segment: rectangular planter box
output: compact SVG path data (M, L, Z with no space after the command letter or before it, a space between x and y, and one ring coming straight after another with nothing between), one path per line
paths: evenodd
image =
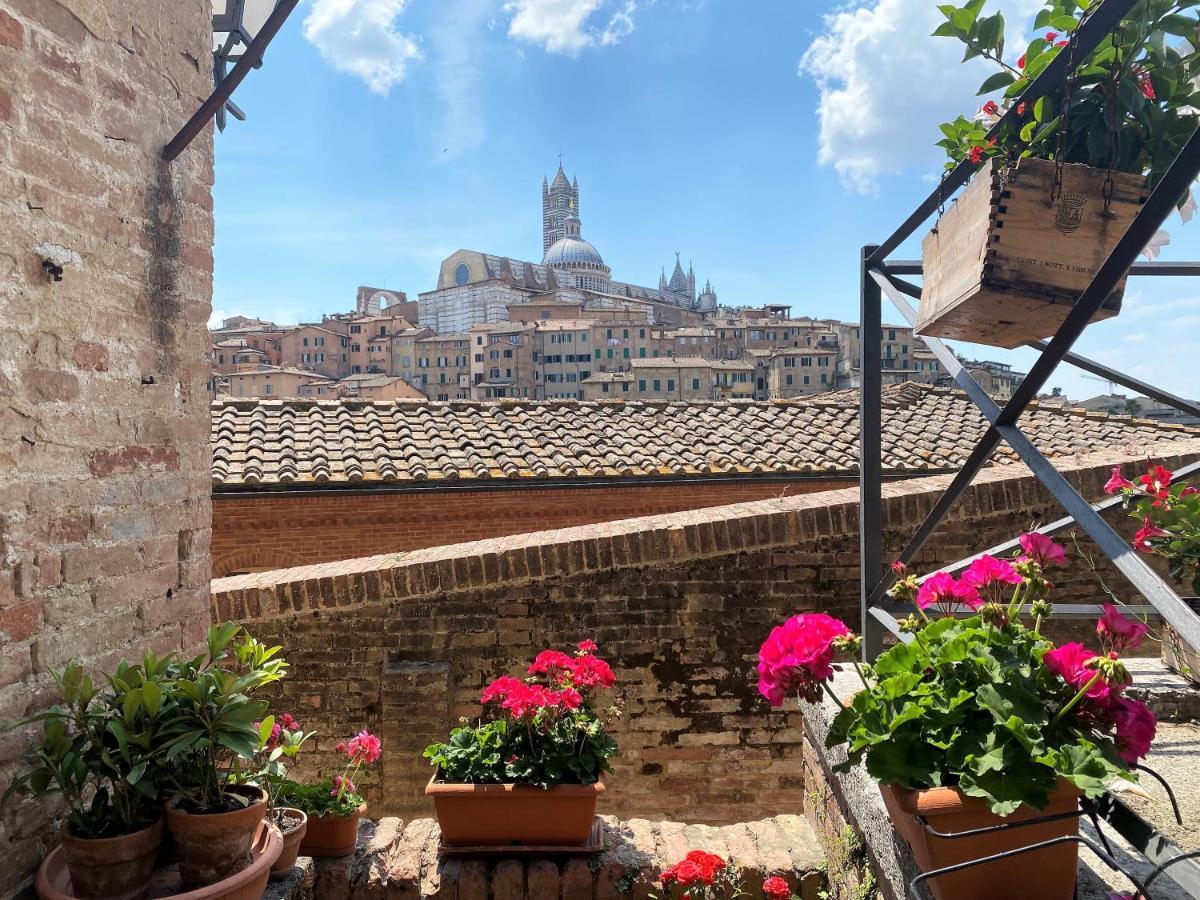
M1078 834L1078 817L1074 817L970 837L942 838L929 834L914 817L920 814L934 830L950 834L1078 810L1079 791L1064 780L1051 795L1046 809L1038 811L1024 805L1005 819L991 813L982 799L964 796L960 791L946 787L913 792L880 784L880 790L893 825L910 846L920 871L925 872L1038 843L1058 836ZM925 883L936 900L1013 900L1026 897L1041 900L1073 900L1077 872L1078 843L1063 843L937 877Z
M1126 230L1148 195L1144 177L1115 172L1110 218L1103 215L1105 170L1073 164L1064 165L1061 196L1050 205L1055 163L1036 159L1021 159L1010 179L1006 165L994 159L985 164L922 242L924 274L917 333L1008 348L1052 336ZM1123 278L1093 318L1093 322L1119 313L1125 283Z
M599 797L605 790L603 777L594 785L560 785L547 790L528 785L500 784L439 784L436 771L424 791L433 801L444 845L477 847L492 846L581 846L588 843Z

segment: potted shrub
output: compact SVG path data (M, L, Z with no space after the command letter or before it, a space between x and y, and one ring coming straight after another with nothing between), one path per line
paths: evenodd
M1121 467L1114 467L1111 478L1104 488L1108 494L1123 494L1125 509L1142 524L1132 540L1132 546L1140 552L1161 557L1169 561L1169 575L1194 596L1182 598L1200 616L1200 492L1196 488L1174 480L1174 474L1160 465L1154 465L1134 483L1125 478ZM1169 624L1164 622L1161 635L1162 659L1167 666L1194 683L1200 684L1200 650L1181 637Z
M496 679L483 689L480 700L491 713L491 718L454 729L448 742L431 745L424 753L436 769L425 791L433 800L445 846L584 846L589 839L599 795L605 790L603 776L618 748L604 717L597 709L597 692L614 686L615 676L609 665L595 654L596 644L589 640L580 643L574 655L549 649L539 654L528 668L526 680L507 675Z
M1020 538L1024 553L1011 561L983 555L958 579L943 572L922 581L902 571L891 595L914 603L918 611L901 625L914 639L885 651L869 668L855 663L864 687L845 702L829 687L837 651L855 652L860 642L843 622L820 613L797 616L773 630L759 652L760 691L777 707L792 691L813 702L825 691L841 709L833 721L826 745L846 747L848 758L835 772L862 763L878 783L895 829L909 844L923 872L1078 832L1078 797L1099 797L1114 778L1136 779L1136 763L1148 753L1156 719L1146 705L1123 696L1131 680L1119 653L1138 644L1147 630L1109 605L1096 627L1099 653L1073 642L1057 647L1039 633L1051 610L1045 568L1066 562L1064 548L1042 535L1028 534ZM1077 843L1069 842L934 878L929 885L935 897L959 900L1020 896L1070 900L1075 886ZM940 838L928 832L916 816L941 833L952 833L1065 812L1060 820L962 838ZM1032 624L1020 621L1023 603L1032 605ZM952 613L964 607L973 614L959 619Z
M338 741L336 751L346 757L342 772L312 784L302 784L292 781L283 782L278 793L279 801L304 812L307 817L307 828L298 848L302 854L315 857L334 858L348 856L354 852L360 820L367 810L366 802L357 792L356 780L362 767L376 762L381 757L382 747L379 738L364 729L348 741Z
M307 814L301 809L281 805L279 795L282 787L286 784L287 764L297 756L304 743L313 736L314 732L304 732L297 721L287 712L278 717L270 716L256 724L261 743L255 761L257 769L243 780L261 783L267 793L267 807L266 820L279 829L283 842L280 856L271 867L270 881L285 878L295 864L307 827Z
M60 672L52 672L63 702L4 730L35 722L43 723L44 735L25 769L12 780L3 799L19 791L38 797L61 795L66 807L61 849L76 897L135 898L144 897L163 834L154 756L164 694L162 678L166 663L148 653L140 666L122 661L106 688L98 688L77 662L71 662Z
M1070 0L1050 0L1036 16L1035 35L1015 62L1005 44L1005 23L1002 14L983 15L984 0L970 0L964 5L941 5L946 20L933 34L957 39L967 46L964 61L981 56L997 66L978 94L991 96L971 120L962 116L940 126L950 169L966 160L983 166L922 243L924 274L917 332L1005 347L1051 336L1126 230L1146 196L1191 133L1195 122L1190 108L1200 104L1193 78L1200 64L1184 38L1195 39L1194 21L1169 4L1137 4L1113 36L1106 37L1090 55L1076 52L1071 38L1088 4ZM1073 70L1065 85L1033 103L1020 103L999 131L991 130L1050 61L1065 52ZM1096 313L1097 320L1117 314L1120 308L1123 280Z
M284 676L287 664L277 656L280 647L266 647L232 622L210 628L205 654L188 661L180 660L169 665L168 716L162 732L164 768L172 796L166 804L166 824L177 849L180 880L187 889L216 883L250 865L255 837L267 811L267 792L244 777L243 769L252 767L263 739L258 726L267 711L267 701L253 699L252 693Z

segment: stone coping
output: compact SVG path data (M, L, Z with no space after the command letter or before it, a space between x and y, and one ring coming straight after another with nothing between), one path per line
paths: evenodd
M802 703L806 744L817 757L827 783L832 786L842 814L861 836L881 892L887 900L903 900L907 895L907 885L919 872L908 846L893 829L876 783L860 765L844 775L832 775L832 767L846 761L843 748L825 749L825 740L838 709L826 695L820 703ZM1077 900L1108 900L1110 890L1132 891L1132 884L1085 848L1081 848ZM1102 822L1103 830L1114 850L1114 858L1139 878L1143 878L1155 868L1108 825ZM1169 878L1170 870L1156 881L1153 891L1154 900L1185 900L1194 896ZM1175 703L1169 695L1176 686L1176 678L1159 665L1150 685L1143 685L1144 698L1153 706L1158 689L1153 682L1164 685L1168 704ZM835 675L833 690L839 697L847 697L862 688L853 670ZM1098 843L1102 843L1090 822L1085 817L1081 822L1081 834ZM1156 814L1143 807L1139 812L1150 818L1160 816L1157 827L1164 828L1166 807L1160 803ZM1149 675L1156 670L1153 661L1139 659L1135 676ZM1189 753L1200 752L1200 732L1184 730L1183 734L1198 738ZM921 889L913 900L931 900L928 893ZM1158 762L1153 752L1148 762Z
M659 892L654 882L663 868L679 860L692 848L717 853L742 870L746 900L762 900L761 882L771 874L784 877L801 900L817 900L824 885L822 857L810 825L802 815L787 815L720 828L636 819L621 821L604 815L606 850L586 856L517 856L475 857L439 855L440 832L434 819L362 821L355 855L338 860L301 860L289 878L271 885L265 900L365 900L428 897L458 900L646 900Z
M218 620L252 621L323 608L343 610L389 599L402 599L623 568L666 565L744 551L794 546L816 539L854 534L858 526L858 490L851 488L615 521L216 579L212 583L213 612ZM983 470L947 517L948 524L1045 501L1037 481L1024 465ZM1058 461L1060 471L1087 497L1099 497L1113 465L1142 465L1148 447L1112 449ZM931 508L953 477L944 475L883 484L884 522L911 522ZM1154 457L1174 469L1200 456L1200 441L1188 440L1154 447Z

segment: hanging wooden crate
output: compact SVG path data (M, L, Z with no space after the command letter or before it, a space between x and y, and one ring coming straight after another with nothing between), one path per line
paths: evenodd
M1052 336L1128 227L1149 194L1144 177L1113 172L1113 193L1109 215L1104 215L1105 170L1072 164L1064 165L1060 196L1050 204L1056 164L1046 160L1022 159L1013 171L999 160L989 160L923 241L923 284L917 333L1008 348ZM1125 281L1124 277L1093 317L1093 322L1119 313Z

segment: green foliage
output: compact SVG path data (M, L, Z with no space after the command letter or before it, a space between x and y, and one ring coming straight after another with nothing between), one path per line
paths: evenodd
M440 772L441 780L450 783L512 783L531 784L546 788L559 784L594 784L603 772L610 771L608 760L618 752L616 741L604 728L593 710L585 705L576 710L553 715L542 713L530 723L518 723L505 719L462 725L452 731L449 741L428 746L424 754Z
M340 797L333 787L332 780L327 778L312 784L303 784L289 780L283 780L277 786L275 793L275 805L296 808L311 816L333 815L348 817L357 811L364 801L359 794L349 791L342 791Z
M1042 657L1053 644L1018 623L996 627L976 616L966 619L942 618L917 631L913 643L900 644L881 655L875 666L876 684L858 694L835 719L826 745L848 744L849 761L836 769L843 772L861 761L877 780L911 790L947 786L984 799L995 814L1008 815L1024 803L1042 810L1061 776L1090 797L1098 797L1113 778L1128 772L1110 738L1090 729L1084 716L1055 717L1076 693L1042 664Z
M30 766L14 778L4 794L5 800L19 791L38 797L61 795L66 803L69 828L75 836L87 838L111 837L139 830L159 816L158 801L161 774L156 764L163 710L166 663L148 652L139 665L122 661L106 688L97 687L79 664L71 661L61 672L52 673L64 701L30 718L8 725L4 731L35 722L43 723L43 740L31 756Z
M1141 0L1131 10L1116 33L1105 37L1090 55L1076 57L1076 78L1068 111L1062 109L1065 96L1063 87L1019 110L1016 118L993 135L995 144L988 144L985 135L997 116L980 115L971 123L961 118L942 126L943 139L937 143L948 152L948 170L965 159L998 156L1011 163L1022 157L1055 159L1060 114L1068 117L1062 161L1147 175L1155 185L1196 126L1196 108L1200 107L1200 59L1192 48L1200 44L1200 28L1194 11L1200 0ZM946 20L932 34L954 38L965 44L964 61L978 56L991 61L999 68L979 88L980 97L997 93L998 113L1006 110L1059 53L1069 52L1065 42L1090 3L1073 0L1050 0L1036 16L1034 29L1045 32L1030 40L1016 66L1006 60L1003 15L982 15L985 0L971 0L965 6L939 5Z
M227 789L246 780L244 768L253 767L263 742L258 723L266 716L268 702L251 697L257 689L283 678L287 664L277 655L281 647L268 647L246 634L234 622L210 628L206 653L191 660L173 660L168 669L166 724L162 730L163 745L162 764L175 794L181 796L187 809L212 810L234 805L245 805L245 797Z

